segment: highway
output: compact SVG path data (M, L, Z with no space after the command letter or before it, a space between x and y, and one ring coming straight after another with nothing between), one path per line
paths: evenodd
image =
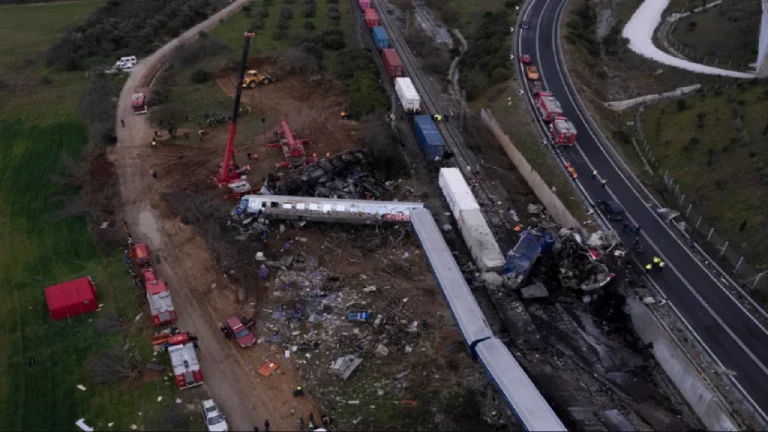
M615 200L623 205L631 222L642 226L641 235L645 251L638 258L644 265L652 261L654 255L660 256L667 264L664 270L652 273L651 278L715 358L726 368L735 372L735 383L744 393L764 419L768 408L768 367L768 333L714 278L676 237L627 180L597 138L599 132L592 130L579 108L576 92L568 79L559 51L559 23L566 0L533 0L523 16L523 20L531 25L529 29L520 31L515 63L523 53L530 55L539 69L545 89L551 91L561 104L565 114L578 130L577 146L563 150L563 157L572 163L579 174L578 181L591 200ZM602 187L599 180L592 180L593 169L597 170L600 178L607 180L606 188ZM613 224L628 245L632 238L622 233L621 224Z

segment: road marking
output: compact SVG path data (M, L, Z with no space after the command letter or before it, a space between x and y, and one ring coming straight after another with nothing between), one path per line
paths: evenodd
M762 331L768 335L768 330L750 313L744 307L704 266L659 217L656 213L648 210L671 235L680 246L725 293ZM627 179L623 171L619 169L613 158L609 156L602 144L597 138L576 104L568 86L564 86L569 98L576 109L577 114L588 128L588 132L595 140L597 146L618 174L641 201L645 202L635 188ZM714 262L706 253L709 262L717 268L721 275L725 276L763 316L768 317L768 312L750 296L718 266ZM663 208L637 178L620 156L619 159L629 174L658 207ZM558 57L555 62L556 67L563 81L567 80L571 87L575 88L568 74L563 74L558 60L562 58L561 45L557 43L557 49ZM559 27L565 2L564 1L556 11L556 23L553 27L559 35ZM598 126L598 133L607 141ZM553 35L553 41L560 40ZM563 68L567 71L567 65L563 64ZM577 94L575 98L580 99Z
M705 308L729 335L744 351L767 376L768 370L757 358L743 343L700 296L674 266L670 266L671 269L694 296ZM555 15L556 24L552 28L552 39L555 43L559 30L559 25L557 25L562 17L562 11L566 2L562 2L556 10ZM551 0L547 0L540 15L537 23L536 36L535 40L537 56L540 58L539 42L538 37L540 33L540 24L543 17L543 12L549 4ZM624 176L598 143L598 145L614 168L628 186L642 202L644 202L637 192ZM570 100L576 109L577 113L586 126L587 123L578 108L572 96L568 86L564 86ZM661 256L660 250L656 244L650 238L645 231L642 231L642 235L648 243L652 245L658 252ZM586 163L594 170L594 167L586 156L581 148L577 145L577 149ZM697 340L702 341L701 337L697 334L682 316L678 312L678 315L688 327L697 339ZM747 315L767 334L766 330L737 302L736 302ZM671 235L675 236L654 212L648 211L652 213ZM555 65L562 80L564 75L556 58ZM702 342L707 351L722 366L722 362L716 357L706 345ZM607 193L615 200L619 201L610 188L606 188ZM546 85L546 80L539 61L540 74ZM597 143L597 138L589 127L588 132ZM633 224L637 225L635 220L628 211L627 214ZM691 255L691 256L703 269L703 265ZM651 279L654 285L661 292L656 282ZM685 246L675 237L675 238L685 250ZM720 284L716 284L722 289L725 290ZM744 391L747 398L751 399ZM731 300L735 300L731 295ZM691 252L686 249L689 254ZM707 272L711 277L713 276Z

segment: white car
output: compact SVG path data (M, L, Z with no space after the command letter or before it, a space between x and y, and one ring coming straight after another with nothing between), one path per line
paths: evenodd
M201 402L201 406L208 431L213 432L228 432L229 428L225 416L221 413L220 409L212 399L208 399Z

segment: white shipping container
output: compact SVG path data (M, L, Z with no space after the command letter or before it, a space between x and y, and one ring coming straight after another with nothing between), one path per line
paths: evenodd
M463 176L458 168L441 168L439 174L439 184L447 201L455 219L459 219L460 212L463 210L472 210L480 208Z
M400 101L401 105L406 112L418 112L420 109L420 104L421 102L420 97L413 84L410 78L404 77L399 77L395 79L395 85L396 93Z
M459 229L470 252L477 266L484 271L499 271L504 268L506 261L482 213L478 208L473 210L462 210L458 219Z

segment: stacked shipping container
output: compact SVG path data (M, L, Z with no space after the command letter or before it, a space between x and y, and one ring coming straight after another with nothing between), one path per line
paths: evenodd
M375 46L378 50L382 50L386 48L391 48L390 40L384 28L385 27L377 26L372 29L372 36Z
M436 126L430 117L425 115L418 115L414 117L414 122L413 126L416 139L420 146L425 156L429 160L438 160L442 159L445 148L445 143L441 135Z
M364 9L365 20L367 25L369 29L373 29L374 27L379 26L379 20L377 12L373 9Z
M383 49L381 55L383 63L388 75L391 79L395 79L397 77L403 76L403 64L399 56L395 50L390 48L386 48L388 49Z

